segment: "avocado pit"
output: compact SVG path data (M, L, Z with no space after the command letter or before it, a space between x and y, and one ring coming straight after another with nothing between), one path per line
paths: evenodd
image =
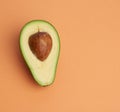
M32 52L39 60L43 61L47 58L50 53L52 46L52 39L50 35L46 32L38 32L30 36L28 41L29 45L30 48Z

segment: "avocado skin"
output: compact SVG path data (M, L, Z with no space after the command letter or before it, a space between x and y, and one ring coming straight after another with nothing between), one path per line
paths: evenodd
M25 63L25 64L30 72L35 81L39 86L46 87L52 85L55 81L56 73L57 69L55 69L54 74L54 76L51 83L49 84L44 84L37 80L36 79L32 73L31 69L26 60L24 57L24 52L23 54L22 49L20 43L19 46L20 53ZM53 27L57 34L58 38L59 45L59 49L57 50L59 50L56 64L55 68L57 68L58 63L60 55L60 51L61 47L59 34L58 33L55 27L49 22L45 20L40 20L36 19L38 20L32 20L26 23L22 28L20 32L20 33L19 37L21 35L25 27L31 23L39 21L37 22L43 22L47 23ZM21 38L19 38L19 43L21 41Z

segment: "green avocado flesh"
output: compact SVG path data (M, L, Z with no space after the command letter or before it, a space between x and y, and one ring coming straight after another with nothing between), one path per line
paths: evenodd
M35 20L28 22L22 29L20 35L20 49L23 57L25 61L28 66L33 77L38 84L42 86L46 86L51 84L54 82L56 71L57 66L59 57L60 49L60 41L59 36L54 26L48 22L43 20Z

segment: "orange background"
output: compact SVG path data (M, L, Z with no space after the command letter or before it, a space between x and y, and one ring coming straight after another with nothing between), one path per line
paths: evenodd
M118 0L52 0L4 0L0 2L0 112L120 112L120 1ZM37 85L33 79L20 54L19 47L19 34L22 27L25 23L34 19L42 19L46 20L50 22L55 26L59 33L61 42L61 51L56 76L55 82L50 86L44 88Z

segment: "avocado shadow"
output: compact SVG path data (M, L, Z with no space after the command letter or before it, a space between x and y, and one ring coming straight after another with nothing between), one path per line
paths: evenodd
M25 61L21 53L19 44L20 32L21 29L18 27L14 27L14 30L13 28L11 33L12 39L8 40L10 41L10 45L13 53L14 58L16 62L16 65L20 66L20 69L24 71L26 75L25 77L24 75L25 79L27 79L28 83L29 81L31 85L32 83L32 87L33 86L41 88L44 88L42 86L38 85L38 84L34 79Z

